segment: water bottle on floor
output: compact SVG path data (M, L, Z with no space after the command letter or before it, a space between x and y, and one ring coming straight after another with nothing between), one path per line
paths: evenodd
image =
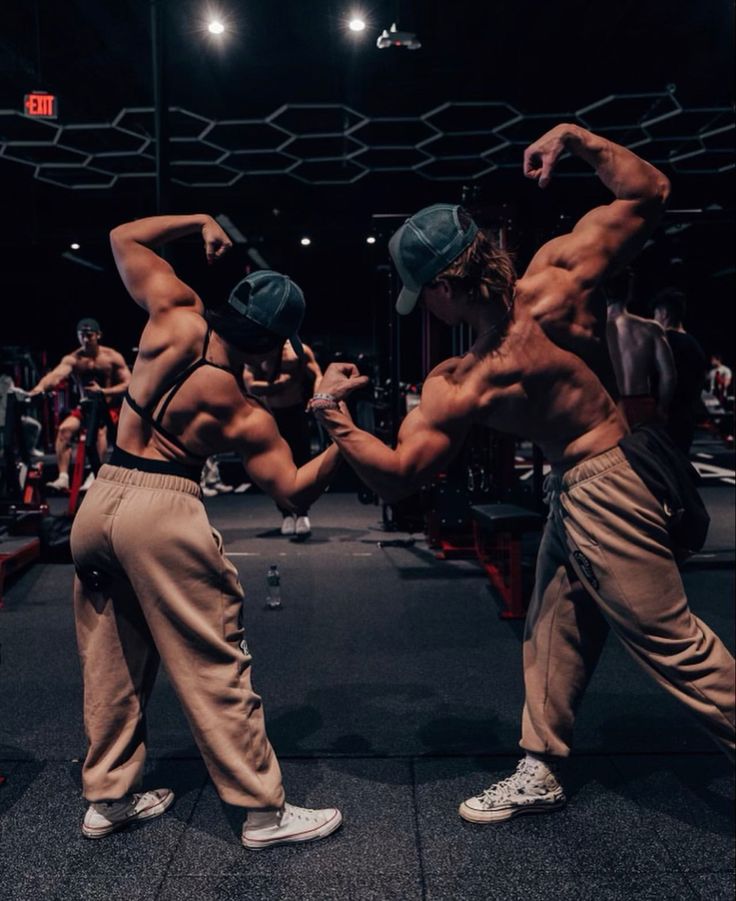
M267 575L267 587L266 610L277 610L282 608L280 584L280 576L278 568L276 564L272 564L269 568Z

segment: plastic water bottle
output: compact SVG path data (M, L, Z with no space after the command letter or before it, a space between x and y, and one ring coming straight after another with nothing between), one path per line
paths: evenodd
M266 610L273 610L281 609L282 607L280 584L280 576L278 568L276 564L271 564L267 574L267 587Z

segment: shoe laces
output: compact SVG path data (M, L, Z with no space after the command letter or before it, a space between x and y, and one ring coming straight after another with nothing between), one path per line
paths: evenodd
M281 817L282 821L288 817L290 819L295 819L307 822L312 822L316 819L318 811L312 809L296 807L291 805L285 805L285 807Z
M504 799L516 793L523 793L530 783L537 781L540 775L537 765L525 757L520 760L514 773L508 777L495 783L485 790L478 796L478 800L484 803L495 800ZM548 767L551 773L552 768Z

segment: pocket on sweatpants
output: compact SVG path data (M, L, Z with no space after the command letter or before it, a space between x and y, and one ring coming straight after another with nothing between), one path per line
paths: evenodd
M559 498L562 511L562 518L565 529L572 538L576 545L585 545L591 547L598 547L599 543L595 537L579 523L580 517L573 514L570 509L571 500L562 493Z

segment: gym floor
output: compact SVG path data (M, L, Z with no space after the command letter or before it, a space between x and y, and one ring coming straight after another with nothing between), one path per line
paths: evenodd
M70 603L71 565L36 564L9 582L0 619L3 658L0 670L0 772L8 778L0 789L0 894L7 900L143 899L354 901L497 901L564 899L731 899L734 893L733 770L678 705L649 681L612 638L579 713L576 753L562 770L570 804L560 812L482 828L463 822L456 813L459 802L512 770L517 759L518 726L523 697L520 655L522 623L499 620L499 607L477 562L435 560L420 535L414 547L377 547L379 508L359 505L354 494L329 494L312 510L313 536L303 544L280 537L278 513L265 497L247 494L206 501L213 524L222 532L247 591L246 622L256 688L263 696L271 740L281 760L289 800L308 806L339 805L346 821L339 833L312 846L275 848L255 855L239 846L242 812L218 801L175 696L162 672L149 709L150 747L146 787L172 786L178 798L162 818L94 843L81 837L80 761L85 748L81 717L81 686ZM734 456L703 444L696 448L705 467L703 495L714 519L706 552L682 570L692 607L734 649ZM265 572L273 561L280 567L284 606L280 612L265 611Z

